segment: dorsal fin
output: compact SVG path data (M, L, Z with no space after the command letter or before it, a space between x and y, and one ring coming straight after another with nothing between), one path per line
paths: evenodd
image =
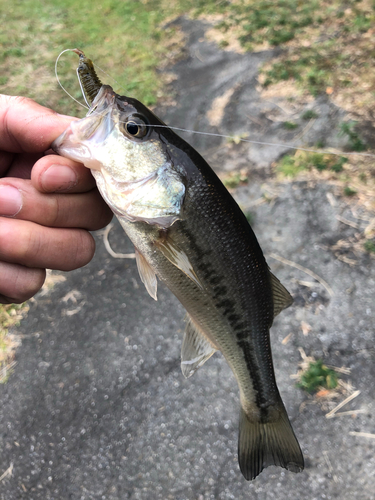
M187 323L185 329L181 353L181 368L183 375L187 378L193 375L197 369L205 363L217 350L212 343L208 341L188 313L185 318Z
M293 302L293 298L288 291L281 283L275 275L270 271L271 283L273 294L274 313L274 317L278 315L282 310L290 306Z
M157 280L155 272L152 268L148 263L142 254L135 247L136 262L140 277L146 288L151 297L155 300L157 300Z

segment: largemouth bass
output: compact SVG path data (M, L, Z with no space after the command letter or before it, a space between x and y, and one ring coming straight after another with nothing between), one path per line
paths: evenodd
M85 99L90 107L86 117L73 123L52 145L54 152L82 163L92 171L99 190L135 246L137 264L141 279L152 298L157 299L157 278L165 284L179 300L187 311L187 323L182 344L181 365L184 376L189 377L217 350L221 351L233 372L238 383L241 404L239 424L238 457L241 471L247 480L253 479L266 467L274 464L299 473L304 466L302 453L290 423L276 384L272 360L269 330L276 315L293 302L290 294L270 271L257 240L246 218L232 197L200 154L171 130L145 106L136 99L116 94L110 86L101 84L89 59L76 48L80 61L77 71Z

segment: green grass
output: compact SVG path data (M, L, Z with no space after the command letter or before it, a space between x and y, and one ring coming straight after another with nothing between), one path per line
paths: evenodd
M156 68L166 63L173 54L178 57L181 40L177 35L177 28L165 23L179 15L222 14L222 21L216 26L224 35L220 45L225 48L234 36L247 51L265 43L272 46L284 45L304 37L307 30L322 30L322 35L307 46L298 42L277 61L264 70L264 85L268 86L279 81L292 79L313 95L321 94L331 85L351 86L351 78L345 74L335 75L338 71L343 73L357 63L372 70L371 61L375 53L370 40L361 51L361 58L349 51L355 45L351 39L343 46L343 37L359 36L374 25L375 13L356 1L346 0L345 9L340 1L327 2L320 0L305 2L298 0L171 0L55 0L15 0L10 4L5 0L0 0L0 20L2 28L0 35L0 68L2 92L29 96L64 113L82 114L82 109L71 101L57 85L54 75L54 65L57 55L66 48L79 47L113 78L98 73L104 82L114 85L116 90L135 96L149 106L168 94L165 83ZM62 82L74 97L81 97L75 73L77 56L66 52L61 58L58 70ZM112 79L119 81L118 86Z
M338 384L338 374L333 370L324 365L322 360L318 360L310 363L308 368L301 374L300 380L297 384L297 386L310 393L318 392L319 388L323 388L331 390L336 388Z
M278 172L287 177L294 178L301 172L315 169L319 171L327 170L336 173L343 171L343 165L348 161L346 157L315 152L315 153L299 151L294 155L287 155L283 156L276 167Z
M314 0L304 3L297 0L260 0L257 2L251 2L243 0L237 0L232 2L228 7L228 14L218 27L224 34L234 29L236 30L239 42L247 50L253 50L255 46L267 41L270 45L277 46L291 40L307 26L313 23L320 5L320 1Z
M367 145L363 141L358 134L355 129L357 122L353 121L345 122L341 124L340 128L340 132L342 136L347 136L348 140L347 148L351 151L355 151L359 152L367 150Z
M294 123L295 122L286 121L283 123L283 127L288 130L293 130L297 128L298 128L298 124Z
M351 197L357 194L357 191L348 186L347 185L344 189L344 195L350 197Z
M232 172L228 174L222 179L222 181L224 185L227 189L233 189L237 187L242 184L246 184L248 182L248 178L245 172Z
M373 42L361 36L372 30L375 22L375 6L369 7L368 2L352 0L347 0L344 5L340 1L329 2L319 1L318 9L315 2L307 2L303 5L309 5L309 23L293 30L294 38L298 38L278 60L271 63L263 70L264 86L267 87L280 81L293 80L303 90L315 96L326 92L331 93L336 90L351 86L356 93L361 91L356 84L358 78L354 79L351 75L356 73L371 81L370 74L374 74L371 62L375 54ZM272 37L267 37L267 30L262 34L272 46ZM284 2L284 8L288 8L288 2ZM291 11L291 21L294 16ZM357 72L352 70L358 68Z
M117 91L135 96L147 105L153 105L164 93L164 82L155 69L168 59L174 49L176 27L163 27L163 23L172 16L177 16L192 9L198 14L203 8L209 12L222 2L215 0L198 1L190 0L171 1L161 0L79 0L47 0L43 2L36 0L15 0L10 4L5 0L0 0L0 20L2 28L0 36L0 74L8 79L3 84L2 93L28 96L63 113L82 114L82 109L71 100L57 85L54 74L54 66L57 55L64 49L77 47L85 51L86 55L113 77L98 73L103 82L114 86ZM78 57L72 53L65 53L59 61L58 73L62 83L76 99L81 96L75 72Z
M301 118L305 120L308 120L318 118L319 115L314 111L312 110L308 110L302 114Z
M367 240L364 244L364 248L366 252L370 253L374 253L375 255L375 241L371 240Z
M315 46L303 48L299 48L297 59L294 53L290 57L286 57L272 64L270 69L264 70L265 79L263 85L267 87L280 81L284 81L292 79L296 81L298 85L314 96L324 93L328 87L334 85L334 72L335 66L339 64L343 65L348 64L347 58L338 49L332 40L324 43L319 44L319 49Z

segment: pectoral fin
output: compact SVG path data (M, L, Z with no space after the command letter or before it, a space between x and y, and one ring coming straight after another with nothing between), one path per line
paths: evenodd
M135 248L136 261L140 277L146 288L151 297L155 300L157 300L157 280L155 272L152 268L148 263L142 254Z
M164 239L155 241L155 244L158 248L169 261L179 269L195 283L199 288L204 289L198 278L188 257L183 250L182 251L169 235Z
M281 283L275 275L270 272L271 280L271 284L273 293L274 311L274 317L278 315L282 310L288 307L293 303L293 299L291 295Z
M204 336L197 325L193 321L191 317L187 314L186 319L187 323L184 334L181 355L181 369L184 377L188 378L194 374L196 370L206 362L217 350Z

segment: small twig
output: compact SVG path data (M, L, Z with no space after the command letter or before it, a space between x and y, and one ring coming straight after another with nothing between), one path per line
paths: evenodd
M363 432L351 431L348 433L351 435L365 437L373 439L375 439L375 434Z
M109 233L113 226L113 224L109 224L105 229L103 232L103 240L105 247L107 251L111 256L115 258L126 259L134 259L135 257L135 253L123 254L114 252L110 245L108 237Z
M355 398L360 394L360 390L357 390L338 405L335 408L325 415L327 419L329 419L333 417L335 413L339 410L349 402Z
M339 412L335 413L331 418L345 416L351 416L356 415L360 413L363 414L363 413L367 413L367 410L365 409L359 409L357 410L353 410L349 411Z
M13 463L11 463L9 467L0 477L0 482L4 480L5 478L9 476L10 477L12 476L13 468Z
M315 286L316 286L316 284L315 282L311 282L300 280L293 278L292 281L298 284L306 287L311 288Z
M266 199L264 197L260 197L262 198L259 198L252 202L248 205L248 208L254 207L262 204L266 202Z
M329 368L332 369L337 372L340 373L348 375L352 373L351 372L350 368L342 367L336 367L332 365L325 365Z
M360 226L357 224L345 218L340 216L341 215L336 215L336 219L345 224L357 229L360 229Z
M282 341L281 343L284 345L286 345L289 341L293 335L293 332L290 332Z
M323 455L326 461L329 472L332 476L333 479L335 483L338 483L338 479L336 475L333 473L333 469L330 461L328 456L328 452L327 451L323 451Z
M356 260L352 259L349 258L343 255L336 255L337 259L347 264L352 266L357 265L358 262Z
M315 273L312 271L296 263L279 256L276 254L272 253L268 255L268 256L283 263L283 264L288 265L297 269L298 269L312 277L320 283L326 289L328 293L333 297L334 293L332 289L328 284L328 283Z
M337 204L337 202L335 198L332 193L328 192L326 195L329 202L332 207L335 207Z

